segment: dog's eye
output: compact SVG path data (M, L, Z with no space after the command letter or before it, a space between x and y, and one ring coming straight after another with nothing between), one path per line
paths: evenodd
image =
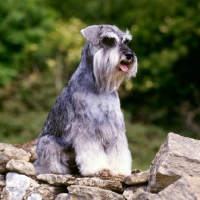
M127 44L131 41L127 39L126 39L124 42L124 44Z
M102 43L108 46L114 46L115 43L115 39L114 38L104 37L102 41Z

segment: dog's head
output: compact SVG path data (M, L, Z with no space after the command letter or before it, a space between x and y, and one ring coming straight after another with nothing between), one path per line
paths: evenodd
M127 45L132 38L132 37L127 30L125 34L115 26L107 25L93 25L81 30L82 35L86 38L90 45L90 50L93 57L93 67L94 75L96 79L98 85L101 91L107 91L111 92L117 89L124 78L128 79L131 77L135 77L137 72L137 58L135 54Z

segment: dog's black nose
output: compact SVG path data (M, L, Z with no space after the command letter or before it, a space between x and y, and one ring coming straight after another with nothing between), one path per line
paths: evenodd
M128 52L125 52L126 59L129 60L133 58L133 53L130 51L126 51Z

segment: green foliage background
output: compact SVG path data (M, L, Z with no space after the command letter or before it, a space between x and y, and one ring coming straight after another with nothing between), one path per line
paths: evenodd
M129 45L137 54L139 66L137 77L129 82L124 82L119 90L123 112L125 116L128 138L134 161L132 168L147 169L152 159L165 139L169 131L175 132L182 135L200 139L200 83L199 79L200 69L200 2L196 0L175 1L171 0L162 1L158 0L149 1L145 0L101 0L97 1L89 0L69 0L65 1L59 0L26 0L20 1L9 0L0 2L0 142L15 143L24 143L36 139L49 112L56 98L78 65L82 47L85 41L80 34L80 29L93 24L115 24L124 31L127 27L133 36L133 40Z

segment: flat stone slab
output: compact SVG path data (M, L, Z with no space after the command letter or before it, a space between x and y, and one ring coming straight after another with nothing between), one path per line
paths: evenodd
M6 169L11 172L15 172L26 175L31 176L36 176L36 172L35 168L33 164L24 160L17 160L11 159L6 165Z
M111 191L95 187L84 186L72 185L67 188L69 192L69 195L66 197L71 200L73 199L80 200L88 200L92 199L99 200L125 200L125 198L121 195Z
M135 185L146 184L148 183L148 179L150 174L150 170L147 170L147 171L136 173L133 174L129 176L125 177L125 184L128 185Z
M60 174L41 174L37 176L37 178L38 180L46 182L50 184L50 185L59 186L64 186L62 185L68 186L74 184L75 184L75 179L72 175L68 174L64 175Z
M75 181L75 185L81 185L88 186L97 187L110 190L121 192L119 191L123 191L123 187L121 183L122 182L109 180L104 180L94 177L91 178L77 178Z
M41 174L37 176L37 178L38 180L43 181L55 186L63 186L63 185L67 186L72 185L77 185L88 186L97 187L101 188L115 191L122 192L124 188L122 185L122 183L118 181L108 180L103 180L99 178L95 177L88 177L80 178L76 178L69 174L64 175L54 174Z

